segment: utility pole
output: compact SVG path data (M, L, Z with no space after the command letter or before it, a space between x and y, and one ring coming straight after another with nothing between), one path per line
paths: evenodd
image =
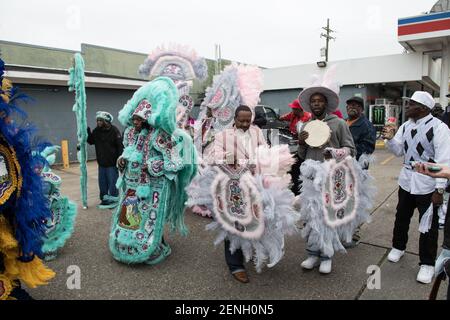
M219 74L220 73L222 68L221 53L221 49L220 44L215 44L215 75Z
M217 75L218 73L218 46L219 45L215 44L215 65L214 63L215 67L214 74Z
M218 59L219 73L220 73L222 69L222 65L221 50L221 46L219 43L218 48Z
M325 33L322 33L320 37L322 38L322 37L326 39L325 58L326 56L325 61L328 62L329 54L329 42L331 39L334 40L337 38L331 36L330 34L336 31L330 29L330 20L328 17L327 22L327 26L325 27L321 27L326 31L326 35Z

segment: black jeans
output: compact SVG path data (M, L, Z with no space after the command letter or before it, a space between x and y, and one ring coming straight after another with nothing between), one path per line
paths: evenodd
M445 220L444 231L444 236L443 247L450 250L450 203L447 207L447 211Z
M450 301L450 280L447 281L449 281L447 295L447 300Z
M237 249L233 254L231 254L230 249L230 242L227 240L225 240L225 259L229 269L231 273L233 273L240 270L245 270L244 263L244 257L241 249Z
M431 202L432 193L425 195L413 195L404 190L400 186L398 194L398 202L394 229L393 232L393 247L399 250L405 250L408 239L409 224L416 208L419 210L419 220L430 206ZM438 211L436 206L433 211L433 215L431 228L426 234L420 233L419 247L420 265L427 265L434 266L437 254L438 240Z

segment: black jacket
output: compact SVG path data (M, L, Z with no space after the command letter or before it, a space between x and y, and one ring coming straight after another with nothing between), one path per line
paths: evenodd
M96 155L99 166L106 167L111 167L116 166L117 160L123 151L122 137L120 132L116 126L112 125L109 129L103 129L96 127L91 133L88 127L88 137L87 142L91 145L95 145Z
M441 120L450 128L450 116L449 112L445 112L440 119Z
M349 127L351 133L355 144L357 153L356 158L358 161L362 154L371 154L375 151L376 137L376 133L375 129L370 121L363 115L358 119L358 120Z
M450 250L450 203L447 208L447 212L445 221L444 232L444 238L443 247ZM449 112L445 112L442 117L441 119L450 129L450 114ZM448 185L447 190L448 193L450 190L450 185Z

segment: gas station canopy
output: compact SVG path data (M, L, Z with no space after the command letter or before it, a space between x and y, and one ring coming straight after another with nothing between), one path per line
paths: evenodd
M449 91L450 59L450 0L439 0L433 7L429 13L407 18L400 18L398 21L398 41L406 50L414 52L420 52L432 55L433 59L442 58L442 63L440 87L440 101L442 106L447 106L448 102L447 96Z
M417 52L418 51L426 52L437 51L441 51L443 42L450 38L450 11L439 12L399 19L398 22L398 40L402 46L409 51Z

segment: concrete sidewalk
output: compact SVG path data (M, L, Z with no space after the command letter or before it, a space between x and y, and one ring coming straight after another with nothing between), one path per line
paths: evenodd
M172 248L172 255L162 264L155 266L127 266L114 261L108 249L108 236L111 220L111 212L95 209L98 202L97 169L95 161L88 164L89 177L88 210L81 209L78 168L74 167L64 171L55 170L63 179L62 192L78 203L79 212L74 234L56 260L47 264L57 272L56 278L49 285L30 290L31 295L38 299L263 299L427 299L432 286L417 283L415 279L418 271L418 214L414 218L410 228L410 238L406 254L398 264L387 262L387 255L390 250L398 187L396 182L401 164L400 159L392 158L385 150L379 149L376 153L376 162L371 168L371 172L376 179L378 190L376 204L373 210L373 222L362 227L362 242L358 247L349 250L347 254L337 254L333 261L333 272L328 275L321 275L317 270L305 271L299 266L306 256L304 242L299 235L287 238L285 258L272 269L266 269L259 275L249 263L248 269L251 282L246 285L240 284L229 275L224 259L223 245L213 247L214 234L205 231L205 226L212 220L187 213L185 219L191 233L185 238L177 235L165 235ZM68 290L66 284L68 278L67 267L77 265L81 271L81 290ZM374 265L381 268L381 289L368 290L367 285L368 267ZM444 299L447 288L447 282L440 289L439 299ZM443 243L441 234L439 246Z

